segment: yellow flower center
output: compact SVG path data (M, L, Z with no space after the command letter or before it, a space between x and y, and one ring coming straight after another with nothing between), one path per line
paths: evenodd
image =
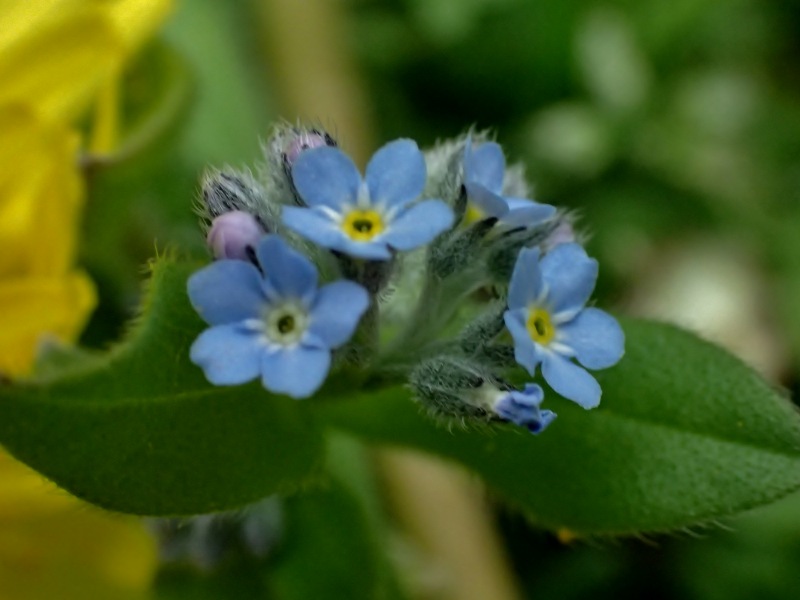
M380 214L374 210L366 210L356 209L349 212L342 223L342 228L347 236L356 241L369 241L382 232L385 228L383 220Z
M464 217L464 225L470 225L481 220L487 216L481 210L472 203L469 203L466 210Z
M555 335L555 328L552 322L549 312L543 309L539 308L530 310L526 325L529 333L533 341L539 344L546 345L550 343Z

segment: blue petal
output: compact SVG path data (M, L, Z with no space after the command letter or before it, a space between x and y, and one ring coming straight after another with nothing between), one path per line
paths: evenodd
M236 385L255 379L259 374L264 345L259 341L260 337L256 332L244 330L239 324L227 324L210 328L201 333L190 348L190 360L202 368L207 379L214 385Z
M454 217L452 209L445 203L440 200L425 200L410 207L389 224L387 231L381 237L381 241L398 250L404 251L412 249L428 243L441 233L447 230L453 225Z
M526 198L508 197L504 197L505 200L510 210L515 210L521 208L526 208L532 205L537 206L550 206L546 205L540 204L532 200ZM554 210L555 210L555 207L550 207Z
M312 209L284 206L282 212L283 223L290 229L322 247L339 251L351 256L368 260L388 260L393 256L383 241L378 236L374 242L357 242L348 237L336 222L320 209Z
M277 347L268 352L264 353L261 363L262 385L268 390L275 393L282 393L295 398L304 398L313 394L323 383L329 370L331 361L330 351L326 349L305 347L301 344L291 347Z
M336 210L346 203L354 203L357 197L362 178L352 160L336 148L325 146L303 151L292 166L292 177L296 190L309 207L326 206Z
M540 204L526 199L516 198L506 198L507 205L510 211L501 218L501 223L511 226L530 226L546 220L552 217L556 212L556 208L550 205Z
M527 311L523 309L517 309L504 312L504 319L506 326L511 334L514 341L515 358L516 362L526 368L531 375L535 375L536 366L541 362L542 357L536 345L531 338L526 326L525 321L527 315Z
M282 209L282 220L285 226L300 235L325 248L338 248L342 243L342 239L346 237L341 228L327 213L320 209L313 209L285 206Z
M541 433L556 416L552 411L538 409L543 399L543 391L541 387L535 384L527 384L523 391L512 390L498 401L494 407L495 413L501 418L520 426L525 427L532 433Z
M524 397L524 402L532 405L539 406L544 398L544 390L538 384L530 383L526 383L522 392L514 392L520 395L516 400L521 401L520 397Z
M473 150L470 142L465 148L465 181L471 183L477 183L483 186L495 194L501 194L505 167L505 159L501 147L495 142L484 143Z
M528 428L530 432L536 434L540 433L546 429L557 417L556 413L550 410L544 409L546 410L540 410L539 415L539 422L532 424L538 428L534 429L530 424Z
M548 288L548 298L554 314L576 312L584 306L590 297L596 282L598 271L598 262L587 255L583 247L576 243L559 244L541 259L541 270L543 279Z
M368 260L391 260L392 254L380 235L375 241L367 242L363 242L355 241L343 234L342 233L341 240L336 246L331 247L353 257Z
M391 207L405 204L418 197L422 192L425 185L426 175L426 167L424 158L417 145L414 141L407 139L399 139L385 145L376 152L367 166L366 173L366 180L370 195L371 203Z
M335 348L340 346L350 339L355 331L361 317L368 307L370 302L369 295L362 286L353 282L344 280L331 283L321 288L318 293L311 309L309 331L320 340L329 348Z
M542 374L549 385L560 395L575 402L587 410L599 405L601 394L601 389L596 379L584 369L558 354L551 352L546 354L542 366Z
M260 264L269 288L273 289L282 298L297 298L309 303L317 287L317 270L309 259L289 246L283 239L276 235L269 235L262 239L256 249L256 255Z
M597 308L586 308L578 314L576 318L569 322L562 324L559 328L559 340L574 350L577 360L586 367L592 369L601 369L609 367L617 363L624 353L624 333L617 321L609 314Z
M518 255L509 285L508 300L509 309L527 308L529 304L540 297L543 287L543 281L539 263L539 252L537 248L522 248Z
M211 325L217 325L236 322L258 316L266 300L262 290L262 277L257 268L251 263L238 260L220 260L196 272L188 279L187 290L192 305L204 320Z
M480 184L467 182L465 185L469 201L475 205L484 216L489 217L495 217L500 218L504 216L508 213L508 206L502 197L492 192Z
M536 408L540 405L544 398L544 392L540 385L529 383L527 383L522 391L514 390L509 391L509 395L513 400L514 404L521 407L529 407Z

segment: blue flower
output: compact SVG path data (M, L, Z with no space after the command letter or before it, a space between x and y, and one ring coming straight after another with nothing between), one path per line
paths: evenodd
M537 434L542 432L556 418L556 414L549 410L540 410L539 407L544 397L543 389L537 384L526 384L522 391L512 390L498 397L494 405L493 410L501 419L526 428L532 433Z
M310 396L321 386L330 368L332 349L341 346L352 336L361 317L369 305L369 297L365 289L356 283L342 280L317 288L317 270L307 258L291 248L277 235L269 235L262 238L254 251L262 271L253 264L238 260L220 260L192 275L188 282L188 292L192 305L211 327L203 332L191 346L190 359L203 369L208 380L215 385L237 385L260 376L265 389L299 398Z
M535 202L529 199L503 196L502 192L506 163L501 147L496 142L486 142L473 149L471 138L467 138L464 150L464 183L468 198L467 212L465 216L465 222L470 223L489 217L498 218L500 224L509 227L526 227L543 221L553 216L556 211L555 207Z
M576 243L566 243L557 246L540 259L538 249L521 249L509 285L508 309L504 314L505 323L514 340L516 361L534 375L536 367L541 363L544 379L556 392L586 408L593 408L599 404L601 391L598 381L584 369L572 362L573 358L586 368L599 369L610 367L619 361L624 352L624 334L616 320L604 311L585 307L595 285L598 269L597 261L588 257L584 249Z
M364 181L351 160L336 147L321 147L307 150L298 157L292 168L293 180L297 191L308 207L283 207L282 219L287 227L321 246L342 252L357 258L375 260L391 259L392 250L409 250L425 244L452 226L454 217L451 209L442 200L428 200L412 203L422 193L426 179L425 161L415 142L403 138L387 144L377 151L368 164Z

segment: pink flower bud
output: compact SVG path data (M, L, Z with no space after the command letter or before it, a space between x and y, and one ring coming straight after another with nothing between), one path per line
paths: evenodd
M250 260L247 249L253 249L265 232L253 216L245 211L231 211L222 214L214 219L207 237L207 244L212 250L216 259L229 259Z
M290 166L295 162L297 158L303 151L314 148L325 146L336 146L335 142L328 134L314 130L299 130L296 135L290 138L284 150L284 160Z
M575 242L576 240L576 235L573 227L571 223L565 220L556 226L548 235L542 244L542 248L546 253L561 244Z

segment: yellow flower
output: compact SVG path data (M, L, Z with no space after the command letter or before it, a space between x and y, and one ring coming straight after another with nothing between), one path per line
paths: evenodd
M75 119L84 114L101 89L112 87L125 62L164 19L172 3L168 0L4 0L0 1L0 237L0 374L16 376L29 373L40 341L47 335L74 342L97 301L91 280L75 266L77 238L84 199L84 183L79 167L80 138L73 126ZM154 542L138 521L106 514L68 496L24 466L0 452L0 600L55 598L62 600L124 599L141 597L152 580L156 562Z
M153 539L134 518L112 515L87 507L43 480L40 476L4 454L0 454L0 597L4 600L130 600L144 598L152 579L156 564Z
M71 341L81 330L95 302L94 287L83 273L73 268L77 231L83 193L82 180L76 168L77 138L75 133L61 125L47 123L27 108L19 106L0 106L0 238L4 251L0 256L0 372L13 375L23 374L30 369L41 335L47 334Z
M75 242L83 199L82 179L78 169L78 135L70 129L72 121L84 111L101 87L111 87L124 62L158 26L172 6L170 0L4 0L0 6L0 118L0 239L4 252L0 264L0 374L20 375L29 371L43 333L69 341L78 335L95 303L93 287L84 273L73 269Z
M0 10L0 72L0 105L11 102L20 102L34 106L45 117L71 121L85 110L100 85L112 77L125 61L159 25L171 8L170 0L3 0Z

